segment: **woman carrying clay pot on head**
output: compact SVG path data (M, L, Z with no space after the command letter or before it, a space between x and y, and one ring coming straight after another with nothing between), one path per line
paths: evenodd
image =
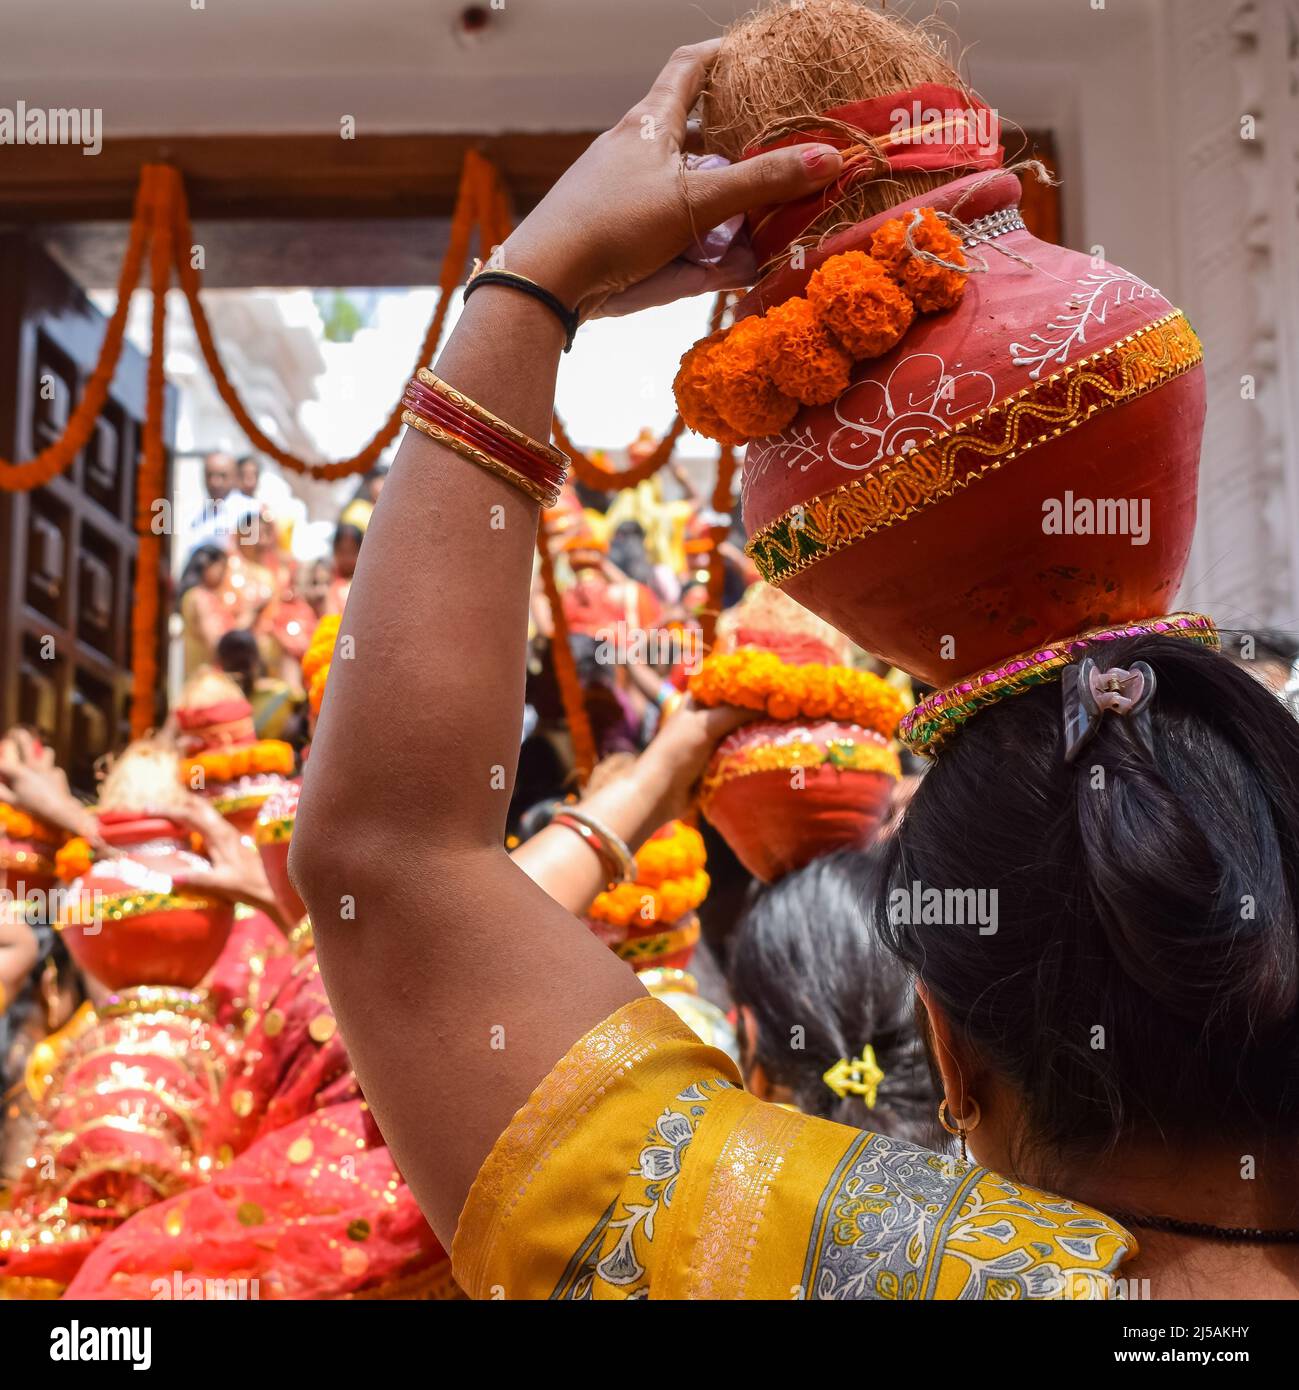
M789 144L726 168L682 169L686 119L718 50L712 42L677 51L644 99L580 158L504 245L503 264L529 286L491 278L475 288L432 376L409 388L406 433L354 582L345 625L355 659L336 665L307 772L289 866L314 920L321 970L363 1090L402 1170L472 1297L905 1298L1109 1297L1123 1278L1148 1279L1155 1296L1292 1296L1299 1278L1293 1174L1299 1128L1299 726L1263 688L1214 652L1208 620L1125 612L1123 625L1037 649L927 704L909 730L915 747L942 750L886 849L880 928L912 970L957 1157L795 1113L743 1093L730 1061L696 1041L591 934L512 863L501 845L521 719L529 583L539 504L553 505L558 466L546 447L556 369L574 322L665 268L697 232L755 207L811 198L840 175L846 157L834 146ZM1111 445L1152 417L1131 403L1093 410ZM730 385L777 403L756 359ZM440 663L429 654L462 650L473 633L472 660ZM610 849L629 829L611 815L601 838ZM452 429L454 448L427 437L431 422ZM979 619L950 592L951 621ZM942 556L930 557L932 585L942 588ZM1043 589L1042 603L1084 602ZM835 587L837 617L853 596Z

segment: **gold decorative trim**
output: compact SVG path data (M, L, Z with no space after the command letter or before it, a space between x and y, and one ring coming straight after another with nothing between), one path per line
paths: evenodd
M1181 312L1175 310L1125 338L961 421L954 429L832 490L794 507L753 535L745 549L766 581L778 586L824 557L852 545L865 536L895 524L966 487L1032 449L1080 425L1096 413L1133 400L1193 368L1203 360L1202 345Z
M843 738L831 740L824 746L805 740L759 745L720 755L700 786L699 801L705 812L717 792L725 783L757 773L829 766L841 771L882 773L896 780L902 775L898 754L887 744Z

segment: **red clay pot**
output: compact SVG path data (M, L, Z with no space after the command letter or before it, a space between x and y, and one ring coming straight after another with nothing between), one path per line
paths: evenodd
M284 783L271 793L263 805L252 833L271 888L279 904L293 922L298 922L307 915L307 909L290 881L287 867L292 829L295 819L301 784L297 779Z
M861 479L861 497L890 503L847 525L857 540L776 581L793 597L831 622L865 649L938 686L1051 637L1171 610L1194 528L1199 453L1205 402L1203 367L1196 364L1160 382L1154 352L1133 368L1149 389L1101 409L1099 390L1070 404L1077 365L1175 312L1164 296L1121 268L1041 241L1020 229L973 248L989 269L970 275L963 301L953 310L918 318L897 348L879 359L858 364L850 387L830 405L803 408L784 433L749 444L743 483L744 519L751 537L794 507ZM813 270L832 253L869 248L870 234L884 221L918 205L953 211L965 222L1018 206L1019 180L1007 174L966 176L832 237L801 269L776 273L745 300L740 313L754 313L802 291ZM1062 503L1068 491L1077 499L1131 499L1149 506L1146 544L1133 544L1133 534L1047 534L1043 503ZM931 465L927 448L980 415L988 417L991 445L1004 444L1013 421L1017 442L1044 436L1030 448L963 450ZM1048 415L1012 407L1031 398L1051 406ZM1098 374L1123 359L1112 352L1095 362ZM959 208L961 195L983 183Z
M768 884L805 865L818 856L846 847L864 848L872 842L887 813L896 775L892 772L841 768L825 762L802 767L800 786L789 768L751 772L726 778L705 798L704 813L726 840L747 871ZM743 726L719 745L710 773L730 757L748 755L785 740L809 741L824 749L834 740L885 744L880 736L855 726L836 722L804 723L761 721Z
M197 986L220 955L233 925L233 906L212 901L201 906L161 907L114 920L106 913L115 898L142 893L169 893L173 877L203 866L208 862L188 849L188 833L170 820L109 812L100 817L101 834L108 844L123 851L121 857L99 859L73 887L88 925L64 924L63 937L76 963L97 981L116 990L140 985Z

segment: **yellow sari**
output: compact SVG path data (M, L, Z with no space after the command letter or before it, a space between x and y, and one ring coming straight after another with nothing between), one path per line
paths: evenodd
M1122 1295L1114 1272L1137 1248L1127 1231L1092 1209L1006 1180L984 1169L907 1143L789 1111L743 1093L731 1060L705 1045L663 1004L648 997L623 1007L580 1040L547 1076L498 1140L470 1190L451 1252L455 1277L471 1297L521 1299L931 1299L1111 1298Z

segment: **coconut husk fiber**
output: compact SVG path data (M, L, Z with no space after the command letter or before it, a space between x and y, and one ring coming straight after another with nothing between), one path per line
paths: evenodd
M703 148L736 161L747 148L777 135L823 124L822 113L837 106L908 89L921 83L938 83L968 90L947 52L948 32L932 18L916 24L865 0L780 0L741 19L726 32L702 102ZM914 171L856 183L808 229L800 241L815 240L959 177L958 171Z

